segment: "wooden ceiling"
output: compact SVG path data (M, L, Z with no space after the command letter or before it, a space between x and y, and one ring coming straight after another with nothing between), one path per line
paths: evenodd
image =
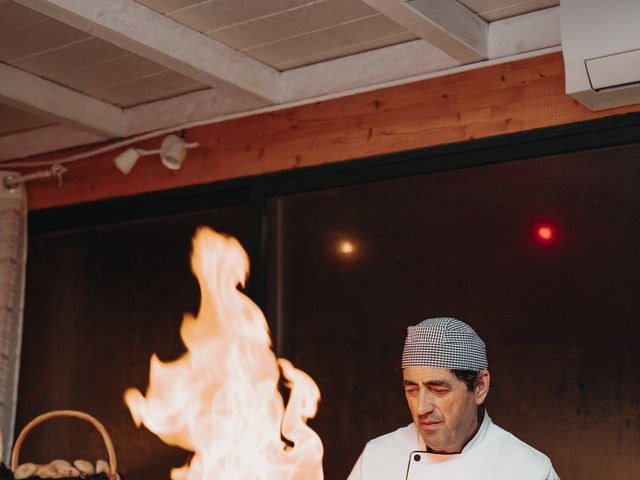
M180 128L193 122L208 122L309 102L441 74L464 68L475 68L524 55L542 54L560 45L558 0L141 0L0 0L0 163L32 155L164 129Z

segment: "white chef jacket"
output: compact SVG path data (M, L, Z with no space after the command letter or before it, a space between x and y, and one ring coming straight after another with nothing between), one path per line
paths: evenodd
M516 480L559 480L548 457L520 440L513 435L494 424L486 412L483 421L477 433L467 444L459 454L441 454L427 453L424 443L414 423L368 442L347 480Z

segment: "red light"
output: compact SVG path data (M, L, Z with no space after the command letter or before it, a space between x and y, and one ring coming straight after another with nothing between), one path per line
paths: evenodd
M541 245L551 246L558 242L559 238L559 231L557 225L553 224L549 222L543 223L538 223L532 232L533 237L535 242Z
M538 228L537 232L538 238L544 241L549 241L553 239L554 235L554 233L551 227L546 226L542 226Z

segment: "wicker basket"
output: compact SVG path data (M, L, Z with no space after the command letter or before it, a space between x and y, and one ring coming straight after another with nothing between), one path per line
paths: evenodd
M111 439L106 429L97 419L86 413L73 410L58 410L45 413L31 420L22 430L16 439L11 458L11 469L14 473L19 465L19 457L21 448L24 441L33 428L42 423L50 419L60 417L71 417L81 419L89 423L95 427L101 435L106 447L108 455L109 471L107 476L109 480L119 480L120 478L117 472L117 464L115 450ZM87 478L93 475L86 476L77 478Z

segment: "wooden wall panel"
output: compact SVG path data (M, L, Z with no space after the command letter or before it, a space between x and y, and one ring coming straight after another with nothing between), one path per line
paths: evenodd
M577 122L639 110L640 104L592 113L564 93L564 75L562 54L557 53L530 59L479 69L357 95L190 129L184 134L188 140L200 142L201 148L190 151L181 171L167 171L155 157L143 157L129 176L123 176L112 164L113 152L69 165L62 189L49 180L29 184L29 208L35 209L74 204L173 188L375 155ZM144 148L157 148L160 138L140 145Z

